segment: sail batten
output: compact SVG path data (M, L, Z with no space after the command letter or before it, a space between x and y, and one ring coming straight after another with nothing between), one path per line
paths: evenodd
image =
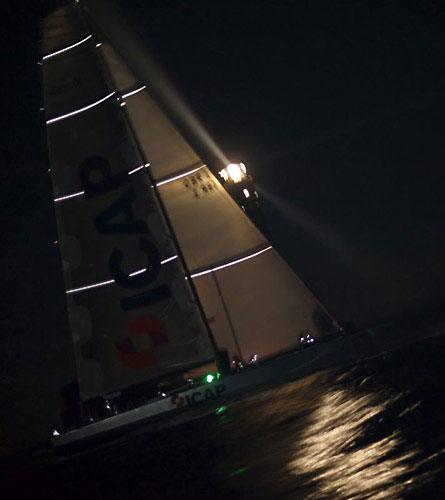
M188 176L197 172L207 166L200 161L186 167L179 171L175 172L175 174L164 177L159 178L155 183L156 186L160 186Z
M54 199L54 202L58 202L73 198L78 197L84 195L85 191L81 191L70 194L58 197Z
M104 97L94 102L77 109L65 114L49 119L45 122L48 124L56 123L57 122L76 115L80 113L84 112L104 102L115 95L117 94L113 91L108 94Z
M49 54L43 56L41 60L46 60L66 52L84 43L90 39L91 39L93 35L91 34L79 41L66 47Z
M134 90L129 91L125 93L122 93L121 98L124 99L128 98L146 89L147 88L146 85L144 85Z
M103 286L115 283L117 282L113 279L103 281L87 285L73 289L67 290L66 294L76 293ZM163 265L168 263L178 258L179 257L175 255L160 261L160 264ZM142 273L146 272L148 268L143 268L132 272L127 275L131 276L135 276Z
M77 192L58 197L54 199L54 202L58 202L62 201L81 196L85 194L85 191L79 191ZM128 172L128 175L132 175L140 171L145 168L148 168L151 164L147 163L138 166Z
M238 255L217 263L213 263L212 265L205 268L197 269L191 271L191 278L197 278L204 275L209 273L218 271L227 267L235 265L250 259L258 256L267 251L272 249L272 246L266 243L266 247L263 243L260 248L253 249Z

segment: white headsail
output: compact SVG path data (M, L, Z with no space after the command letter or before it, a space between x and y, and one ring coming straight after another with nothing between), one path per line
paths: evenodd
M339 327L310 292L231 198L217 179L178 132L150 94L150 82L144 66L143 47L136 48L140 58L134 71L124 62L125 54L118 55L109 38L103 38L101 49L112 76L115 90L124 94L128 85L138 88L145 84L147 88L126 99L125 110L151 169L204 308L218 346L247 360L256 353L261 359L295 347L303 333L318 337L334 332ZM109 37L113 36L113 29L107 30L107 23L100 26ZM142 82L135 74L148 78Z

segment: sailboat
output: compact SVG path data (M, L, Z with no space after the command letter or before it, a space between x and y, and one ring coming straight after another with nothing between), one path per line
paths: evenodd
M55 209L66 292L66 302L75 356L83 421L81 426L53 436L54 446L63 446L118 431L142 421L165 416L203 403L213 404L237 392L332 364L335 357L346 355L335 343L340 327L225 190L219 177L208 167L175 126L150 90L150 78L144 62L144 47L104 11L99 2L74 2L51 13L43 21L42 65L45 115ZM226 164L223 176L246 174L244 165Z

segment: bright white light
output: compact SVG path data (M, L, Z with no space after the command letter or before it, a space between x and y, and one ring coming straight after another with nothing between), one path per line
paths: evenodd
M58 431L55 429L54 428L52 435L54 436L58 436L60 435Z
M138 171L142 169L150 166L150 163L148 163L143 165L142 165L128 172L128 175L131 175Z
M227 167L227 171L229 175L230 178L236 183L241 181L243 177L243 172L238 164L229 164Z
M103 98L91 104L79 109L69 113L60 116L49 120L45 123L50 124L59 121L72 116L76 115L94 107L100 104L114 95L116 95L114 91L109 94Z
M112 279L106 281L100 282L93 284L69 290L66 291L66 294L76 293L90 289L96 288L105 286L116 282ZM161 262L161 266L176 259L179 256L175 255L168 258L162 261ZM130 273L130 276L134 276L140 274L141 274L148 269L144 268Z
M57 51L44 56L43 57L42 59L45 60L53 57L72 49L73 48L82 44L91 38L92 38L92 34L90 34L90 35L83 39L67 47Z
M231 163L226 168L221 170L218 174L226 181L230 180L235 183L241 182L246 175L246 168L244 164L240 163L241 164Z
M126 104L126 102L121 102L120 105L120 107L124 107Z
M54 199L54 202L59 202L68 199L80 196L84 194L85 192L86 191L81 191L68 195L64 196Z
M250 194L248 190L247 189L243 189L243 193L247 199L248 198L250 197Z
M156 186L160 186L165 184L187 176L194 173L199 170L207 166L205 165L203 165L199 167L182 174L179 175L163 181L156 184Z
M131 96L137 93L138 93L146 88L146 85L143 85L143 86L135 90L134 90L122 95L121 98L123 98L123 99Z
M226 182L228 180L229 176L226 170L227 169L224 169L220 171L219 174Z
M255 257L271 249L272 247L273 246L268 246L268 247L247 256L219 266L194 274L191 275L191 278L195 278L224 268L232 266Z
M96 44L96 48L99 48L102 44L102 42L100 42Z

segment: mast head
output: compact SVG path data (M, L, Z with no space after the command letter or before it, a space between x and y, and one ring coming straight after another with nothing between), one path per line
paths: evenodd
M218 172L221 177L227 182L238 183L242 181L247 177L246 170L244 163L231 163L225 168Z

